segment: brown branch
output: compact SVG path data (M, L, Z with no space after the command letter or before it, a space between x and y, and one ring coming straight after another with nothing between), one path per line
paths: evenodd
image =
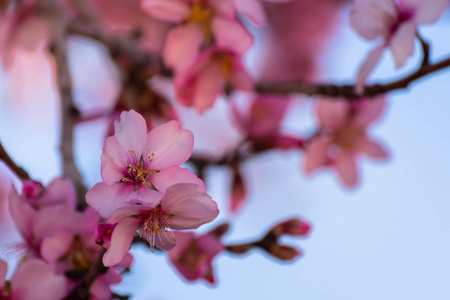
M450 66L450 57L433 64L424 64L417 70L411 74L400 79L386 84L377 84L366 86L363 94L361 95L356 94L354 85L313 84L300 81L293 82L277 83L260 82L255 85L255 91L259 93L280 94L289 94L298 93L310 96L320 95L335 98L341 97L354 100L360 99L362 97L372 97L396 90L406 88L413 82L425 76Z
M26 180L30 179L30 177L28 173L22 168L17 165L8 154L1 143L0 144L0 159L22 180Z
M63 13L57 2L53 0L43 0L42 13L46 14L51 21L52 38L49 48L54 57L56 66L56 80L61 102L61 113L62 125L60 145L60 150L62 158L62 167L63 177L71 179L76 187L78 209L83 210L86 206L85 195L87 190L83 183L83 179L81 174L76 165L74 154L74 129L80 114L74 103L72 80L67 57L67 22Z
M71 292L64 300L86 300L90 299L90 288L92 284L99 275L105 274L108 270L108 268L104 266L102 261L103 257L107 250L103 247L98 256L96 261L85 276Z

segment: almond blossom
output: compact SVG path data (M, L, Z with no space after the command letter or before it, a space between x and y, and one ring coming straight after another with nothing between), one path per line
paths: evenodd
M210 222L216 218L219 212L217 205L204 191L201 187L195 184L182 183L171 186L167 189L160 203L156 206L147 206L145 202L140 205L131 205L114 211L105 222L105 224L117 225L101 232L108 238L101 237L97 237L97 240L108 241L102 245L106 248L109 244L108 250L103 257L103 262L105 266L110 266L118 264L128 252L137 230L139 231L139 236L148 241L152 250L155 247L162 250L170 250L176 245L176 238L172 230L176 230L195 229L204 224Z
M253 87L253 81L240 61L240 57L226 49L222 49L213 47L199 56L193 67L187 72L176 77L174 81L178 102L186 106L190 107L194 106L200 114L212 107L216 99L223 91L228 84L235 89L246 91L251 91Z
M447 0L354 0L355 5L350 18L351 25L357 33L365 39L370 40L381 39L380 44L370 52L358 72L356 82L356 86L357 92L362 93L367 78L380 59L383 52L386 48L390 48L397 68L403 66L408 58L414 53L414 41L418 25L434 23L444 11L449 1Z
M190 281L194 281L202 278L213 285L215 281L212 264L212 260L219 254L225 250L225 247L218 238L210 234L205 234L197 236L192 232L176 232L177 245L172 251L168 252L169 259L172 264L184 278Z
M331 166L336 170L343 184L349 187L356 186L358 179L356 160L357 156L362 153L375 159L385 159L389 156L386 151L379 143L369 138L367 134L368 127L381 116L385 105L385 100L383 96L373 100L369 99L361 100L357 102L351 102L345 99L333 101L325 99L321 99L317 100L317 115L322 132L318 137L313 140L307 149L304 164L304 170L308 175L320 167Z
M151 16L158 19L178 24L180 24L169 32L163 52L163 57L166 64L170 67L174 69L176 73L183 72L192 66L199 54L202 47L214 44L219 47L226 47L231 49L239 55L244 54L253 45L253 38L247 30L235 16L236 12L234 4L231 0L206 0L202 1L196 0L142 0L142 8ZM254 15L253 19L260 20L262 17Z
M33 181L26 181L23 188L27 193L36 195L36 190L42 189L41 195L31 200L24 195L19 195L15 189L11 188L10 199L10 211L16 226L24 239L23 243L15 247L20 249L25 258L42 259L53 272L60 274L78 273L90 268L96 261L101 249L95 242L94 236L96 228L100 218L90 206L83 212L75 211L75 205L68 205L72 202L65 200L75 198L75 190L71 182L65 179L55 179L45 188ZM117 270L109 268L106 274L101 274L93 283L89 293L96 299L112 299L111 285L121 282L121 277ZM129 267L132 261L132 256L128 253L117 267L124 268ZM68 277L73 280L67 281L68 291L76 285L79 278ZM66 195L62 190L56 187L66 187ZM54 197L57 192L61 192L59 197Z
M36 259L32 259L19 263L9 282L5 280L7 270L7 266L6 262L0 259L0 299L29 300L58 300L63 299L67 292L67 283L65 277L62 275L56 275L51 270L43 261Z
M87 203L95 208L102 217L107 217L115 210L133 203L144 203L151 207L158 204L166 189L170 186L177 183L193 183L198 185L202 190L206 191L203 183L197 176L187 169L179 167L190 157L193 147L193 134L187 130L183 130L177 121L170 121L155 128L148 133L146 123L143 117L132 109L127 112L122 112L120 120L115 127L115 135L107 138L101 160L101 173L103 181L93 186L86 196Z

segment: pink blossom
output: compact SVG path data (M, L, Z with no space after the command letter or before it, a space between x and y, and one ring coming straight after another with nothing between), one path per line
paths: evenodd
M201 187L195 184L180 183L172 186L167 189L159 205L150 207L145 204L141 205L131 205L117 210L106 220L106 224L117 224L112 233L110 242L110 246L103 258L104 266L111 266L120 262L127 253L129 249L136 231L139 230L139 235L148 241L152 250L156 247L162 250L170 250L175 246L176 238L171 230L176 230L195 229L204 224L210 222L216 218L219 212L217 205L204 191Z
M101 160L101 171L103 182L96 184L86 195L87 202L103 217L107 217L117 209L138 202L152 207L158 204L166 189L170 186L177 183L193 183L199 185L201 189L206 190L202 181L189 170L178 166L187 160L191 154L193 146L193 136L190 131L181 129L180 124L176 121L171 121L155 128L148 133L144 118L132 109L128 112L122 112L120 122L116 123L114 136L107 138Z
M307 174L311 174L315 170L321 167L330 165L335 168L341 180L346 186L351 187L356 185L358 180L357 168L355 160L361 152L375 159L385 159L389 156L381 145L367 136L367 129L373 122L379 118L383 111L385 104L384 96L374 100L368 99L355 102L344 100L333 101L325 99L321 99L317 100L317 115L322 132L321 135L313 140L307 149L304 164L304 169Z
M212 260L219 254L225 250L225 247L218 238L210 234L195 236L193 232L176 232L177 242L176 246L172 251L168 252L169 259L172 264L184 278L190 281L194 281L202 278L212 285L215 281L212 264Z
M252 79L241 63L239 57L231 53L227 50L216 48L211 48L210 50L203 52L194 65L189 71L175 78L175 85L177 96L177 100L182 104L189 107L193 106L201 113L212 107L216 99L223 91L226 86L230 85L235 89L246 91L251 91L253 87L253 83Z
M225 47L240 55L246 52L253 44L253 39L251 35L235 16L236 12L234 4L231 0L208 0L204 1L190 0L142 0L142 8L150 15L158 19L174 23L181 24L169 32L163 52L163 57L166 64L178 73L183 72L190 68L196 60L202 47L207 46L211 46L213 43L219 47ZM254 18L259 20L259 15Z
M63 299L67 292L67 284L64 276L54 274L49 267L43 261L35 259L26 260L18 265L10 281L5 281L7 266L6 262L0 259L0 298L3 299L28 300L58 300Z
M235 106L232 107L235 122L239 129L251 139L259 140L261 139L265 139L269 136L273 136L279 129L289 106L289 102L285 97L270 95L259 95L253 100L249 109L247 112L239 109Z
M358 72L357 77L357 92L362 93L367 78L380 59L384 49L390 48L397 68L403 66L408 58L414 53L414 41L418 25L434 23L444 11L449 1L447 0L355 0L355 6L352 12L350 19L352 27L356 30L359 35L368 40L381 39L381 43L370 52Z
M22 193L26 200L35 208L41 208L45 206L48 206L60 204L65 204L72 208L75 208L76 202L76 198L75 189L72 182L69 179L55 178L45 187L39 182L32 180L26 180L23 184L22 189Z

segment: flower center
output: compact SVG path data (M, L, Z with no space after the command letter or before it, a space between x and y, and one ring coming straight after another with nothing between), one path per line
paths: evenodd
M92 263L90 259L89 251L90 250L85 247L84 247L80 237L78 235L74 237L72 244L72 248L71 252L67 255L67 260L71 266L75 269L86 269L91 267Z
M361 128L357 128L350 126L346 126L341 129L335 132L334 133L334 140L338 146L339 145L342 148L349 149L353 149L355 146L358 140L362 138L365 134L365 130Z
M191 242L188 247L178 259L178 262L188 269L193 272L199 270L200 266L208 261L208 256L200 250L197 246L195 241L191 241Z
M213 11L204 3L200 3L199 1L195 1L192 5L191 9L191 13L185 22L190 22L197 23L201 27L203 35L204 40L206 44L210 44L213 39L211 23L211 19L213 15Z
M137 185L142 184L147 186L152 189L155 189L149 180L151 176L157 173L159 171L150 169L150 164L153 160L155 153L148 154L149 150L148 148L146 156L141 156L138 160L134 153L131 149L129 152L132 158L132 163L128 164L126 170L127 172L121 180L121 182L131 182Z
M143 226L139 230L139 236L145 238L149 242L151 251L154 252L155 245L160 245L165 246L167 241L171 241L175 245L175 237L170 227L171 223L167 220L172 216L167 214L162 214L160 210L160 205L150 211L144 222Z

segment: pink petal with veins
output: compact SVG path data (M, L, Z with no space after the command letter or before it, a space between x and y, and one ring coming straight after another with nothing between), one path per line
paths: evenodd
M159 172L151 177L151 181L157 190L163 193L171 186L178 183L190 183L195 184L201 187L206 194L206 188L202 180L200 179L193 173L189 169L178 167L179 166L174 166L169 168L164 169Z
M111 185L121 180L124 175L124 172L127 166L127 156L130 156L119 143L115 136L111 136L106 139L105 146L101 158L101 172L102 178L105 184Z
M195 229L204 224L210 222L216 218L219 213L216 202L213 201L211 197L204 192L203 188L197 185L181 183L171 186L166 192L161 201L161 213L172 215L170 219L171 228L176 230L185 229Z
M131 246L132 241L136 232L138 228L142 222L142 220L131 217L127 217L129 218L124 218L118 223L113 232L111 238L111 245L103 257L103 262L105 266L112 266L117 264L121 262L123 258L128 252Z
M134 151L135 156L139 158L143 152L147 133L147 126L144 118L140 114L133 110L128 111L123 111L120 116L120 121L115 123L115 136L118 142L122 147L126 151Z
M150 131L147 137L146 146L149 150L149 154L154 152L154 156L151 163L151 169L160 170L173 166L178 166L186 161L190 156L192 152L194 141L193 133L188 130L183 130L178 121L170 121L157 127Z

